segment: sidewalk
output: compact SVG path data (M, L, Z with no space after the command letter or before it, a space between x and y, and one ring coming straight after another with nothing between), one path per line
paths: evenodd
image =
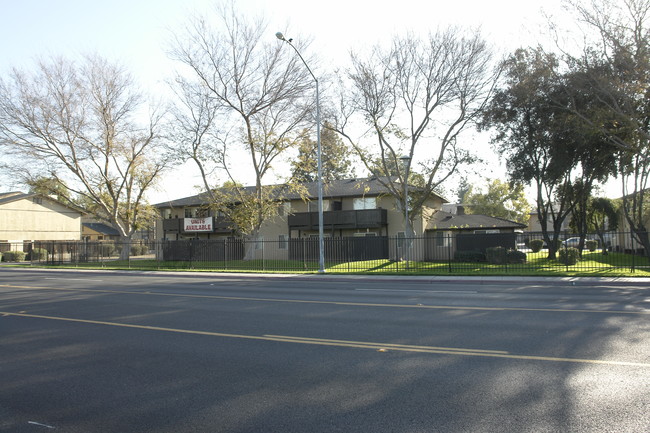
M429 276L415 275L374 275L370 274L360 275L332 274L317 274L241 273L186 271L173 271L153 270L149 271L133 270L77 269L70 268L62 269L50 269L44 268L0 266L0 273L3 269L42 272L108 273L132 274L145 275L166 275L200 277L220 279L272 279L279 280L284 279L314 281L385 281L406 282L428 284L471 284L480 285L503 284L511 284L515 285L530 284L577 286L584 285L643 286L650 288L650 278L644 277L635 278L625 277L547 277L525 276L470 276L434 275Z

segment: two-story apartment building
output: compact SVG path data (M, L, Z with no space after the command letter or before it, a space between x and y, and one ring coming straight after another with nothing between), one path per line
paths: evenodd
M403 213L395 198L388 194L386 187L376 178L334 180L323 187L323 215L324 235L328 238L372 237L387 237L404 236L405 226ZM156 239L172 240L193 239L224 239L235 235L232 225L223 215L215 214L207 205L207 194L204 193L180 199L156 204L162 217L156 226ZM318 215L317 182L303 184L303 193L291 192L277 196L278 211L277 216L266 221L260 230L259 239L267 241L277 241L276 247L281 248L291 239L314 238L318 236ZM412 227L413 232L417 237L423 234L430 216L438 210L447 200L433 193L427 201L424 211L414 219ZM265 247L269 248L271 244L267 243Z

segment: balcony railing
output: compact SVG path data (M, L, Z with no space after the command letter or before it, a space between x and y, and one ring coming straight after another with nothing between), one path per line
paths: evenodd
M323 226L329 229L347 229L370 228L377 228L387 226L387 213L386 209L371 209L369 210L357 210L329 211L323 212ZM288 224L290 229L301 230L318 230L318 212L304 212L302 213L296 213L288 217Z

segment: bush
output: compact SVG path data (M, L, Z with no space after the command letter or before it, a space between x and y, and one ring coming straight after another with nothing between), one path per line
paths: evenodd
M508 250L507 253L507 262L513 264L525 264L527 260L527 256L526 253L520 251L514 250Z
M558 252L558 261L563 264L569 266L574 265L578 262L580 254L578 249L572 247L568 248L561 248Z
M456 251L454 255L454 260L460 262L485 262L486 258L485 254L480 251Z
M3 255L2 260L8 262L17 262L24 261L26 256L26 253L21 251L7 251L9 252L4 252Z
M598 241L596 240L587 240L585 243L586 248L591 252L594 252L598 247Z
M100 244L100 253L102 257L107 257L112 255L115 250L115 246L114 243L110 242L104 242Z
M544 244L543 240L539 239L534 239L529 242L530 249L535 253L539 252L542 248Z
M486 249L486 258L488 263L495 264L503 264L507 262L507 250L503 247L491 247Z
M142 244L133 244L131 247L131 256L138 256L146 254L148 252L148 248L146 245Z
M32 249L28 256L28 260L34 261L35 260L41 260L46 259L48 255L48 251L46 249L40 248L36 248Z

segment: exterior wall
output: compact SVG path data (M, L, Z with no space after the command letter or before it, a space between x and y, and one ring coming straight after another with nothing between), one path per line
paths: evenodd
M10 241L15 240L81 240L81 213L44 197L34 197L35 201L31 197L10 202L0 205L0 240Z
M539 221L537 213L533 211L530 215L527 228L522 229L528 232L541 232L542 230L541 225ZM571 216L568 216L563 222L561 227L561 231L568 231L570 222ZM552 232L552 226L549 225L548 229Z
M404 232L404 215L395 202L393 197L385 195L376 197L376 208L386 209L387 226L379 228L359 229L335 229L333 233L331 229L325 228L325 236L344 237L365 235L372 233L378 236L396 237L399 232ZM264 223L260 231L260 239L274 242L263 242L264 248L271 248L278 249L281 235L294 238L299 237L308 237L318 235L318 230L293 230L289 233L287 215L278 215L274 219ZM428 219L442 204L442 198L432 198L425 204L435 209L425 209L424 214L416 218L412 228L416 236L422 236ZM334 202L340 202L342 211L354 210L354 200L359 197L324 198L324 211L334 210ZM231 236L230 234L206 233L180 233L178 239L198 238L203 239L216 239ZM290 213L301 213L309 211L310 203L300 200L291 200L290 205ZM185 208L179 207L167 213L173 218L184 218ZM162 226L162 220L157 220L155 228L156 239L163 239L164 233ZM279 259L288 253L285 249L280 249L276 252ZM315 200L311 202L312 209L317 205ZM176 233L169 238L176 239ZM265 253L269 253L268 249Z

